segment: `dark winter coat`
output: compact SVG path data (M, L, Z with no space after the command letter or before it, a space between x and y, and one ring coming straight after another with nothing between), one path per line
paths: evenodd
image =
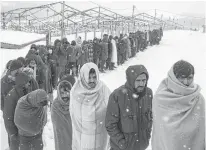
M69 100L67 103L63 101L60 95L59 87L60 87L59 85L65 82L71 84L67 81L61 81L58 85L57 89L58 95L58 96L54 101L52 104L51 111L51 117L53 125L55 142L55 150L72 150L72 126L70 114L69 109ZM72 85L71 86L72 88Z
M145 89L141 94L137 95L134 89L134 84L135 80L140 74L145 73L148 80L148 75L147 71L145 67L140 65L131 66L127 69L126 73L127 77L127 81L126 84L120 87L113 92L110 96L109 102L107 108L106 122L105 125L109 135L110 135L110 146L115 150L125 149L123 150L134 150L136 149L141 150L145 150L149 144L150 135L151 131L152 123L152 90L147 87Z
M43 89L48 93L53 93L53 84L54 86L53 81L55 80L51 78L55 76L52 76L52 64L49 60L46 64L45 62L46 67L45 72L45 78L43 79L45 79L43 83L42 88Z
M33 78L30 82L31 86L30 84L31 89L27 89L26 92L23 86L29 81L29 76L26 80L26 76L22 82L17 82L13 89L9 92L5 99L4 108L4 112L3 116L6 129L8 134L10 135L17 134L18 132L18 130L14 122L14 115L16 106L18 101L21 97L34 90L38 89L38 87L36 82Z
M58 76L58 58L56 54L53 53L49 55L49 60L51 63L51 67L52 81L53 88L55 88L57 86Z
M58 71L61 72L65 70L65 67L67 63L67 54L66 56L68 47L64 48L66 47L61 46L59 50L57 52L58 59L59 69Z
M94 43L93 46L93 53L94 57L93 55L94 59L96 59L100 58L100 54L102 50L102 48L100 44L98 43Z
M34 91L33 91L26 95L20 98L17 104L15 112L14 119L15 124L17 127L20 135L23 136L34 136L42 133L43 129L47 122L47 110L46 106L44 106L40 105L41 102L45 100L47 95L45 91L43 93L42 91L44 90L39 89Z
M119 50L120 54L124 54L126 51L126 41L122 39L119 41Z
M10 91L14 87L15 83L15 81L11 80L9 77L9 73L7 73L1 80L1 109L3 112L4 108L4 104L5 98Z
M93 62L94 57L93 56L93 44L89 43L88 46L88 62Z
M102 42L101 43L102 50L101 53L101 58L99 59L104 60L106 61L108 57L108 38L104 37Z
M76 62L77 52L75 48L75 46L69 45L68 49L67 50L67 64L71 62L73 63Z
M52 60L51 62L48 58L47 62L44 58L45 56L49 56L49 54L47 50L45 49L43 49L40 54L41 57L44 63L44 65L43 63L45 69L43 70L42 70L44 74L43 77L43 83L39 85L40 88L45 90L48 93L52 93L53 89L52 90L53 86L52 80L53 82L52 76L53 78L52 73Z
M78 61L78 65L82 66L86 63L88 62L88 45L87 44L83 42L81 50L81 53L79 53L79 57L77 61Z
M30 54L32 55L27 55L26 62L27 60L27 64L32 60L34 59L35 60L37 64L36 73L36 80L39 86L39 88L43 88L42 87L45 81L46 71L46 66L43 61L41 57L38 55Z
M76 45L75 47L76 55L76 59L77 65L81 65L79 61L80 58L82 53L82 47L80 45Z

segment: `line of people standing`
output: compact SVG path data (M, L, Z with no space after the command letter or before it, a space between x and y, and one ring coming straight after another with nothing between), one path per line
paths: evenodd
M56 40L55 45L56 49L33 45L26 56L8 62L7 66L7 70L1 81L1 107L8 138L10 150L43 150L43 145L42 136L43 130L47 122L47 106L50 101L52 123L54 131L55 150L69 150L67 149L80 150L90 149L93 150L118 150L122 149L129 150L144 150L148 147L152 131L153 133L152 145L155 150L169 150L186 148L203 150L205 144L204 141L205 126L204 122L205 118L204 98L200 93L200 87L193 82L194 74L194 67L189 63L185 61L180 61L174 64L167 77L161 84L154 96L152 90L147 86L149 78L149 74L146 68L142 65L129 66L126 71L126 83L112 92L109 89L99 78L99 70L98 65L92 62L79 62L77 66L77 60L83 55L78 55L83 48L81 44L81 39L79 38L69 44L66 38L61 41ZM104 35L105 40L104 46L113 49L113 39L110 35L111 45L106 43L107 35ZM110 62L113 62L113 56L110 60L104 58L104 63L108 63L108 67L112 66ZM57 96L53 102L53 90L57 88ZM123 56L130 56L127 50ZM80 74L76 82L74 76ZM65 61L64 57L68 58L73 61ZM190 129L185 127L190 124ZM92 58L93 54L87 54ZM195 122L191 121L195 116ZM88 43L83 42L85 47ZM112 54L117 55L112 50ZM88 47L92 49L90 44ZM181 125L181 128L176 128ZM131 55L133 51L131 48Z
M146 42L146 33L139 31L135 33L131 33L127 36L120 35L121 38L104 35L102 40L96 38L92 41L82 41L80 36L76 40L69 43L66 38L59 40L55 40L54 45L47 47L43 45L38 45L32 44L30 49L25 57L26 58L20 57L18 59L12 60L7 63L5 71L1 79L1 109L3 112L3 116L7 132L10 149L16 149L20 146L20 150L28 149L29 146L32 147L32 141L36 144L35 142L39 140L38 149L42 146L41 137L44 125L46 124L46 110L42 109L47 105L46 98L41 100L45 100L39 104L32 104L34 100L41 101L37 93L44 93L43 96L47 95L48 102L52 107L53 99L53 90L56 89L59 91L58 84L65 75L65 74L74 76L72 77L78 76L81 67L88 62L94 62L102 73L105 69L113 70L115 66L122 64L131 57L133 57L139 50L143 51L146 47L145 45L148 45L149 41ZM20 99L27 102L21 104L25 104L29 107L40 107L44 115L38 116L37 120L41 118L42 122L38 127L38 132L30 133L33 129L34 127L29 128L31 131L26 131L27 133L23 130L28 130L24 125L22 128L23 122L26 126L30 126L31 121L27 122L22 121L18 122L21 118L15 122L15 110ZM37 91L40 89L45 91ZM25 139L31 139L28 141ZM27 144L24 144L26 140Z

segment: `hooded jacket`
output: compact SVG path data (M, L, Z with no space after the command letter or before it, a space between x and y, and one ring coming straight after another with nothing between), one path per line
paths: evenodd
M154 97L153 104L153 111L154 117L152 139L152 150L181 150L185 149L198 150L205 150L205 101L203 97L200 92L201 90L199 85L193 83L187 87L182 84L178 80L175 76L173 70L173 66L168 73L168 77L162 81Z
M63 101L60 95L60 85L66 83L68 83L70 86L70 90L72 87L71 83L65 80L63 80L58 84L57 91L57 97L52 104L51 111L51 116L53 125L55 142L55 150L72 150L72 126L70 114L69 109L69 100L67 103Z
M10 73L8 72L1 80L1 109L3 112L4 108L4 102L7 95L10 91L11 89L12 91L12 89L15 85L15 81L14 81L9 77Z
M52 93L53 91L53 84L54 86L53 82L55 80L51 78L55 77L54 78L56 77L52 76L52 63L49 59L47 60L49 61L45 62L44 58L47 54L48 57L49 53L46 49L42 49L42 52L41 50L40 55L42 59L44 62L45 69L43 71L44 73L43 80L42 84L39 85L41 89L43 89L48 93Z
M36 71L34 69L34 77L37 82L40 88L41 86L42 88L42 84L44 83L44 81L46 74L45 69L46 71L46 66L43 61L41 57L39 55L29 54L31 55L27 55L26 58L27 65L29 64L31 60L35 60L37 64Z
M38 90L33 91L26 95L21 98L20 99L17 104L15 112L14 120L15 124L17 127L20 135L23 136L34 136L38 134L42 133L43 129L47 122L47 110L46 106L43 106L39 104L47 99L47 94L44 90L40 89L36 89Z
M110 91L106 85L99 79L99 74L98 67L93 63L87 63L83 65L80 71L80 77L74 85L70 93L71 97L70 102L70 111L72 123L72 128L73 132L72 139L72 150L107 150L108 142L108 135L104 126L105 122L106 110L107 104L109 97ZM92 68L95 70L97 78L96 88L91 89L88 84L89 76L89 72Z
M107 108L106 120L105 124L107 131L110 136L110 144L113 149L118 150L122 149L127 150L134 150L136 149L145 150L149 144L150 135L151 131L152 123L152 90L146 86L144 91L140 94L136 94L136 90L134 88L134 83L137 77L141 74L146 74L148 80L149 76L147 71L145 67L141 65L134 65L136 66L131 66L126 70L127 82L122 86L117 89L110 95L109 102Z
M9 135L17 134L18 132L18 130L14 123L14 115L16 106L18 101L21 97L25 95L29 92L30 92L29 89L24 90L24 85L29 82L30 79L29 76L24 73L19 73L16 78L15 84L16 82L16 84L13 89L9 92L5 99L4 108L4 112L3 116L6 129ZM34 90L36 90L36 85L31 85L31 89Z

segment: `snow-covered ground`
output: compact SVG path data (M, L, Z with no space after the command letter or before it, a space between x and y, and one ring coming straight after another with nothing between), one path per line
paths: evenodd
M206 84L205 80L206 74L206 41L205 43L206 34L198 32L190 31L180 31L176 30L174 31L165 31L164 36L160 44L161 45L156 45L148 48L145 52L138 53L136 57L131 59L123 65L118 67L115 71L108 72L105 74L100 74L100 79L103 80L110 89L112 91L121 85L125 83L126 79L125 72L128 66L136 64L141 64L145 65L148 70L149 74L149 81L148 86L152 88L154 94L159 84L167 75L167 73L173 64L177 61L181 59L187 60L193 64L195 68L195 82L199 84L202 88L202 93L206 98ZM2 70L5 66L7 61L11 59L16 58L19 56L25 56L27 51L28 51L28 47L21 50L9 50L1 49L1 57L0 69ZM48 111L49 118L48 116L48 122L45 128L44 133L44 150L54 150L54 139L52 125L50 115ZM1 149L4 150L8 147L7 140L7 135L5 131L4 126L3 120L2 113L0 118L1 130ZM150 146L147 150L151 150Z
M0 33L0 42L2 42L7 43L20 45L26 43L42 38L46 37L45 36L44 34L30 33L18 31L6 30L2 30Z

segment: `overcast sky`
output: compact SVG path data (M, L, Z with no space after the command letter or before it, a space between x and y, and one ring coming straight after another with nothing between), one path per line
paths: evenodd
M100 5L104 7L109 8L114 11L120 14L125 15L131 15L132 13L132 6L134 5L136 6L135 13L145 12L154 15L155 12L154 9L157 9L157 15L165 14L164 15L164 16L168 16L172 15L171 13L200 17L205 17L206 6L206 2L202 1L110 1L100 1L95 0L91 1L66 1L66 4L71 6L80 10L84 10L90 8ZM9 1L3 1L1 4L1 11L6 11L18 8L27 7L32 7L51 3L55 1L13 1L7 2Z

